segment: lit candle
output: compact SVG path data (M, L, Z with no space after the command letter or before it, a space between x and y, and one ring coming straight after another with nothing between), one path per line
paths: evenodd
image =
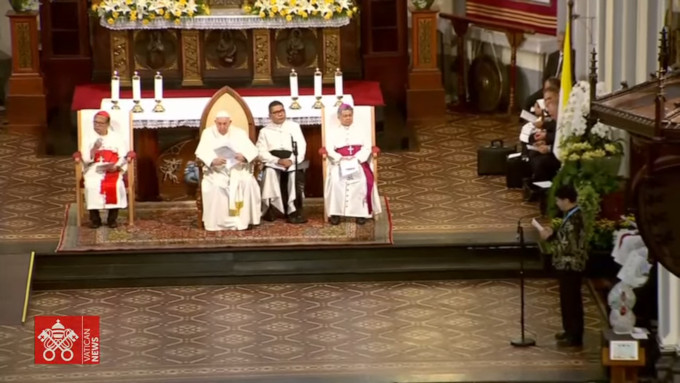
M299 96L298 81L298 76L294 69L291 71L290 78L290 87L291 97L294 98L298 98Z
M157 72L154 78L154 94L155 100L159 101L163 99L163 78L159 71Z
M132 76L133 99L134 101L138 101L141 100L141 87L140 78L138 74L135 70L133 78Z
M111 80L111 100L114 101L119 101L120 97L120 81L117 70L116 72L115 70Z
M322 97L322 74L319 69L317 67L314 76L314 93L315 97L319 98Z
M338 68L335 73L335 93L336 97L342 97L343 95L343 77L342 73L339 68Z

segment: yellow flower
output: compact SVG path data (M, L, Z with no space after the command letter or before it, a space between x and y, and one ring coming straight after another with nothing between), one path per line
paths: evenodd
M346 13L349 18L351 18L353 15L353 11L349 10L348 9L347 13Z
M342 8L338 6L337 5L335 9L337 13L340 13L342 10Z
M604 145L605 150L610 153L614 153L617 152L617 149L615 145L609 143Z
M275 14L276 12L277 14L279 10L278 7L275 6L271 8L271 12Z
M332 13L330 12L328 13L326 13L324 17L325 20L330 20L332 17Z
M133 13L131 13L130 18L131 21L136 21L137 19L136 15Z
M132 3L132 0L126 0L126 4L129 5L133 4Z
M243 10L245 11L243 12L250 13L252 10L253 9L249 6L245 6Z
M206 15L210 15L211 11L210 10L207 6L204 6L204 10Z
M162 9L157 9L156 12L157 14L162 16L162 14L163 16L165 12L164 9L160 8Z
M194 13L194 12L193 10L189 10L188 12L187 10L187 13L189 17L193 17Z
M113 12L112 15L112 17L114 20L118 18L119 14L118 12Z
M149 24L149 20L148 19L144 19L142 23L145 25L148 25Z
M290 6L296 6L297 2L297 0L290 0Z
M259 16L261 18L265 18L266 15L265 14L263 11L260 11Z
M113 25L114 23L114 19L110 18L109 19L108 17L107 22L109 25Z
M352 9L353 12L357 12L358 9L355 5Z
M291 15L287 15L286 18L287 21L292 21L292 17Z
M156 15L152 13L151 12L148 16L149 19L154 20L156 16Z
M171 16L171 14L169 13L165 13L163 17L164 19L169 20ZM151 15L153 15L152 13Z
M282 16L286 16L287 12L285 9L281 9L280 12L280 13Z
M179 19L175 19L174 22L177 26L178 25L181 23L181 20Z
M98 9L98 4L93 4L91 8L93 12L94 11L97 11Z
M272 12L270 12L269 15L270 18L274 18L276 15L276 13Z
M307 18L308 16L307 12L303 11L301 13L300 11L300 16L304 18Z
M316 9L311 13L316 16L317 14L318 16L319 11L318 13L318 9L317 11Z
M180 17L181 16L181 12L178 10L177 9L174 13L175 18L176 17Z
M573 161L578 161L580 158L578 154L574 153L570 155L569 154L568 160Z

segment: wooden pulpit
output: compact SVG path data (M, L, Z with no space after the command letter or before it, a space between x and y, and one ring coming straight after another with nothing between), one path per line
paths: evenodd
M12 47L12 72L9 81L9 90L7 98L7 115L10 129L41 132L46 128L47 122L46 100L44 83L40 68L38 21L38 12L22 12L8 11L6 15L10 20L10 24Z

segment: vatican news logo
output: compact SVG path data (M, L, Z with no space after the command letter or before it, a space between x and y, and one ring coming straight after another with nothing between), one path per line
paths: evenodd
M35 364L100 364L100 318L96 316L35 316Z

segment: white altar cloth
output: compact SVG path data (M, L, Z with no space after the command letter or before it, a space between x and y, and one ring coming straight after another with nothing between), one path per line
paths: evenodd
M141 105L145 112L139 113L133 113L133 129L149 128L153 129L185 127L198 128L204 109L210 100L209 96L199 98L166 98L162 102L166 112L152 112L156 101L152 99L141 99ZM292 102L290 96L242 97L250 109L256 126L263 126L269 123L268 108L269 103L275 100L281 101L285 105L287 117L301 125L321 125L321 110L311 108L315 102L315 96L299 96L298 101L302 109L295 110L289 109ZM324 105L334 111L337 98L331 95L327 95L322 98ZM131 110L134 104L131 99L121 99L118 104L122 110ZM101 100L100 110L111 110L112 104L109 98ZM354 102L351 95L343 95L343 102L353 106Z

